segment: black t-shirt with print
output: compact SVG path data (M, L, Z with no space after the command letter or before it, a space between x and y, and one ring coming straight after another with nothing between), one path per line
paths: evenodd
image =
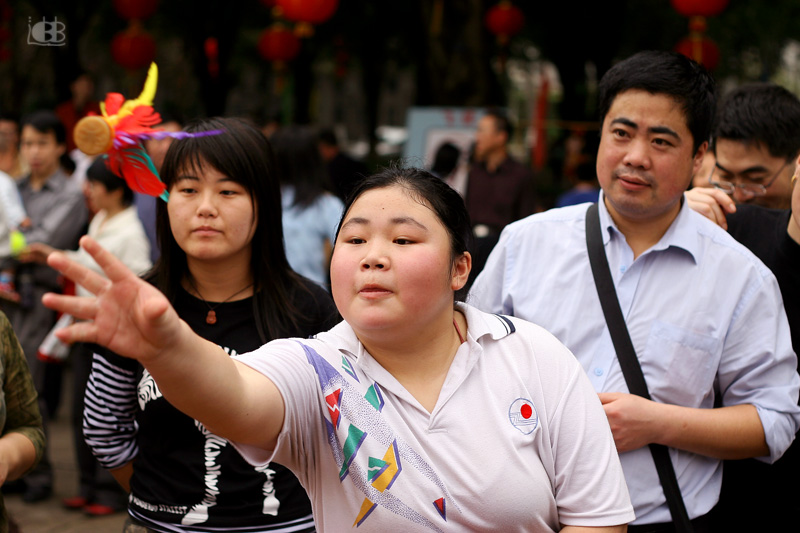
M139 451L134 463L129 508L134 516L154 529L161 523L190 525L193 531L202 531L206 528L224 528L229 531L252 531L253 526L279 524L301 519L311 513L310 503L299 481L288 469L274 463L258 470L245 461L227 441L211 434L196 421L177 410L162 397L150 375L135 362L107 353L114 364L137 367L142 376L138 383L137 439ZM200 336L219 345L231 355L249 352L261 346L254 319L252 298L213 305L218 320L212 325L205 323L209 308L206 303L181 290L173 304L178 314ZM287 331L283 337L306 337L328 329L338 322L338 315L329 294L312 282L305 281L307 290L296 290L291 298L304 320L297 331ZM204 391L197 390L193 393L200 397Z

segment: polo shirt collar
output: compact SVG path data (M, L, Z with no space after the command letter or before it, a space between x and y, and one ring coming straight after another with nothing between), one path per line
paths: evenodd
M456 302L456 308L464 314L466 318L468 327L467 335L476 340L485 335L489 335L493 340L497 340L515 332L516 329L512 321L507 317L501 315L485 313L480 311L474 307L461 302Z
M473 307L462 302L456 302L455 307L465 315L467 322L467 335L476 341L484 335L489 335L493 340L497 340L515 332L516 328L510 318L499 315L484 313ZM331 329L330 333L339 337L340 346L339 351L344 354L348 354L358 361L366 351L353 330L346 322L342 321L338 325Z

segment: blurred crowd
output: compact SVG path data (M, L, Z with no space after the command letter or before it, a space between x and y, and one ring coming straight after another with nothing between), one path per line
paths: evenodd
M789 409L797 404L796 350L800 336L800 276L796 261L800 254L800 100L786 89L771 83L748 84L697 105L696 97L622 82L602 109L600 138L581 130L566 133L560 191L553 206L545 202L529 164L512 156L509 146L515 134L514 119L498 108L488 108L478 123L469 155L452 142L441 143L428 170L462 195L470 219L472 269L465 287L481 310L539 322L577 355L599 392L610 393L607 374L620 372L617 359L602 360L596 353L614 351L598 306L593 315L575 294L595 296L591 270L575 271L587 258L585 244L564 229L583 235L587 204L600 202L600 223L617 294L654 401L679 404L672 393L687 383L697 388L676 396L702 409L756 405L761 441L744 451L677 443L683 454L673 453L680 487L697 531L756 531L764 527L765 513L777 528L795 528L800 520L793 510L800 453L792 440L797 427L786 427L775 412L799 420ZM173 139L148 140L144 147L170 190L170 203L136 192L109 170L104 156L89 157L76 148L71 132L79 119L100 109L90 76L79 75L71 86L73 98L52 110L41 110L22 116L0 113L0 326L6 412L0 446L0 483L3 493L19 492L27 503L53 499L53 472L46 446L47 427L68 400L80 478L73 497L54 504L97 516L135 509L125 531L166 531L168 521L157 514L143 518L135 501L144 489L130 486L131 474L118 474L133 463L135 434L150 422L138 419L147 401L135 397L149 376L107 357L92 343L62 343L53 331L81 320L44 306L44 293L91 295L48 266L48 258L56 251L101 274L103 270L77 242L88 234L131 270L156 285L182 283L180 292L170 296L184 320L199 312L195 329L201 336L236 302L261 292L277 302L273 316L307 316L328 307L309 326L290 321L267 333L257 304L239 311L244 321L242 352L275 337L307 335L333 325L330 264L340 222L350 195L375 169L348 154L333 129L294 125L264 127L243 120L241 127L259 131L250 149L270 151L269 174L276 176L280 197L262 201L253 188L228 187L217 195L244 196L258 222L271 204L280 215L283 253L289 266L268 274L258 271L256 249L247 253L248 274L204 272L204 257L181 232L179 207L216 186L226 158L198 151L204 164L192 169L191 156L171 148ZM657 526L634 531L672 531L664 494L636 496L632 487L648 490L627 479L636 514ZM159 128L171 131L207 127L205 122L165 114ZM652 344L675 344L674 362L648 358ZM187 511L182 526L204 522L213 503ZM125 440L104 440L102 419L129 432ZM261 285L263 278L299 275L287 290ZM723 328L707 317L708 307L686 303L703 297L713 300ZM656 238L643 236L668 209L673 217ZM313 529L309 507L304 507L291 519ZM658 373L686 380L682 385L649 381ZM69 400L61 394L65 368L73 374ZM274 251L278 245L256 231L249 238ZM706 218L677 228L690 209ZM778 288L771 297L758 292L762 279ZM729 435L723 422L712 421L706 431ZM765 348L738 336L745 333L767 339ZM215 443L206 429L198 428L207 451ZM677 285L695 287L696 294L673 294ZM626 201L650 193L642 209ZM102 412L112 396L121 412ZM103 376L113 376L115 391L107 391ZM712 255L719 242L734 251ZM751 522L740 510L760 509ZM665 185L666 178L683 172L688 175ZM124 377L132 395L121 394ZM659 483L652 468L645 479ZM731 256L746 256L747 267ZM704 120L708 131L693 129ZM763 299L751 302L747 290ZM683 470L701 470L694 478ZM617 399L600 396L605 405Z

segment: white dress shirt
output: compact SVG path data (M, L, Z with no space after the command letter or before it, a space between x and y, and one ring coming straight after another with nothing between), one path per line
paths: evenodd
M770 455L764 461L776 461L791 443L800 423L797 403L800 380L779 288L773 274L751 253L721 229L683 204L678 216L658 243L634 260L633 252L609 215L601 195L599 205L604 246L623 315L654 401L697 408L743 404L755 404L763 426ZM472 288L468 302L483 310L521 317L545 327L575 354L598 392L628 392L613 346L595 287L585 241L585 215L588 203L534 215L508 226ZM671 456L689 515L693 518L707 513L718 500L722 471L720 460L670 448ZM637 517L636 524L667 522L671 519L648 447L620 454Z

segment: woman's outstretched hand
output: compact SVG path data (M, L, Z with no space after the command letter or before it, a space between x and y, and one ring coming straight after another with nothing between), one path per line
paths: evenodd
M63 254L56 252L49 255L47 262L50 266L94 294L94 298L59 295L52 293L45 294L42 301L49 308L67 313L82 320L55 333L59 339L69 343L78 342L97 343L121 355L137 359L144 362L153 360L173 346L177 346L182 335L188 327L181 321L165 296L154 287L137 276L90 237L84 236L79 243L90 254L105 273L106 278L70 260Z

